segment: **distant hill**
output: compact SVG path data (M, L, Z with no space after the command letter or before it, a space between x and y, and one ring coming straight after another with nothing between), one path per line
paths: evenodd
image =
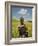
M12 19L13 22L19 22L21 20L16 19Z
M20 21L20 19L15 18L11 19L16 22ZM31 23L33 22L30 20L23 20Z
M27 21L30 22L32 23L32 21Z

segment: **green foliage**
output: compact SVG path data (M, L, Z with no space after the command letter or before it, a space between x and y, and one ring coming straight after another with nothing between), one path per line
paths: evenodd
M13 19L12 22L12 37L14 38L18 38L19 36L18 25L20 25L20 20ZM26 31L28 32L28 37L32 37L32 22L24 22L25 25L27 29Z
M17 27L18 23L19 22L15 19L14 21L13 19L12 26L12 35L14 38L19 37L19 32Z

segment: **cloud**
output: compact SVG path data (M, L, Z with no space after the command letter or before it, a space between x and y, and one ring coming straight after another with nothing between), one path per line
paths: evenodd
M18 12L19 15L27 15L28 10L26 9L20 9Z

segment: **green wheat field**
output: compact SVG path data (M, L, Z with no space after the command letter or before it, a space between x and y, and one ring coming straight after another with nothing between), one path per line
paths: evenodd
M18 25L20 25L20 20L13 19L12 22L12 37L14 38L18 38L19 36ZM32 37L32 21L24 21L24 23L27 29L26 31L28 32L28 37Z

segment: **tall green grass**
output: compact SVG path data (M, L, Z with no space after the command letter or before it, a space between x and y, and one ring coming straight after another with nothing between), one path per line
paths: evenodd
M19 36L18 25L20 25L20 21L15 19L13 19L12 22L12 37L14 38L18 38ZM27 29L26 31L28 32L28 37L32 37L32 22L26 21L24 23Z

